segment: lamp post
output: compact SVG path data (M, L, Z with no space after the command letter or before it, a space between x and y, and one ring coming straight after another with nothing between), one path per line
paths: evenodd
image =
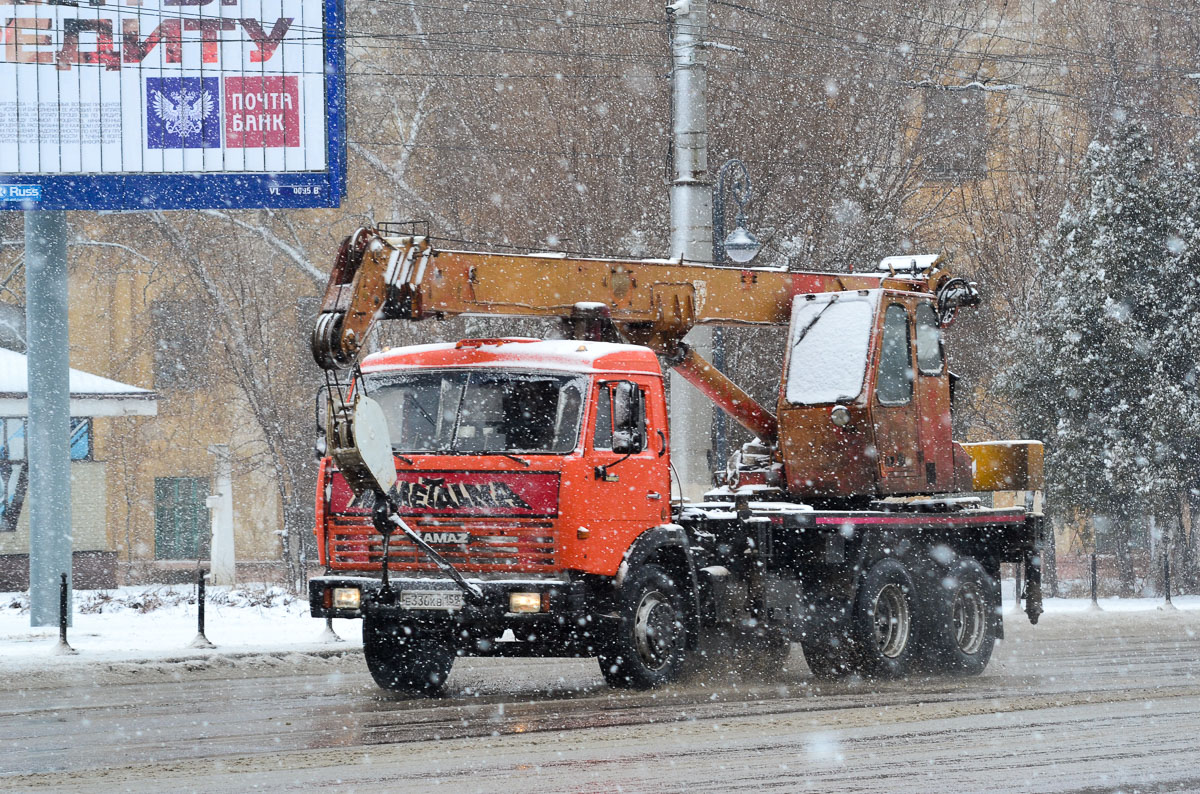
M761 249L761 245L755 236L746 230L745 209L752 199L752 188L748 172L743 162L736 158L731 158L724 163L718 171L713 198L713 264L724 264L731 260L736 264L749 263ZM728 189L738 206L735 229L726 236L725 231L725 207L727 196L727 180L733 177Z
M719 265L728 263L745 264L751 261L761 249L761 245L755 236L746 229L745 209L752 199L752 188L747 168L741 160L732 157L724 163L718 171L715 185L712 205L713 209L713 263ZM716 465L723 466L727 459L727 421L724 413L718 410L714 417L714 452ZM725 370L725 352L722 328L715 328L713 332L713 364L720 372ZM727 235L725 214L727 189L737 203L736 228Z

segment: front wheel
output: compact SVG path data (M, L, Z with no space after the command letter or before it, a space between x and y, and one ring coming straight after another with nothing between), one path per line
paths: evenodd
M672 578L656 564L642 565L628 574L617 596L620 622L598 657L601 670L610 686L644 689L665 685L679 678L685 662L688 643L685 600Z
M852 621L852 632L857 653L858 671L867 677L892 679L903 677L909 670L914 653L914 641L913 608L914 586L905 566L895 559L885 558L875 563L864 576L856 598Z
M456 652L448 639L418 626L368 615L364 617L363 634L363 649L368 668L374 680L381 688L418 694L434 694L440 691L448 677L456 657Z

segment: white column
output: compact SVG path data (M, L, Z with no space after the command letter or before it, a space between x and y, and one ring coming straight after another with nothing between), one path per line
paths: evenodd
M228 445L209 445L208 452L215 457L214 476L214 493L207 498L206 503L211 512L212 537L210 554L211 564L210 581L216 585L233 586L236 580L236 561L234 545L231 457Z

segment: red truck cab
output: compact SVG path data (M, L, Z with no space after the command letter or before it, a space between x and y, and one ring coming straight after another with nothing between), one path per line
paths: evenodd
M387 418L398 478L394 493L404 519L466 576L553 575L566 571L613 576L633 541L648 529L671 521L667 414L661 369L653 352L645 347L592 342L515 339L470 339L457 342L397 348L366 357L361 366L366 393L380 403ZM330 571L379 571L382 548L367 509L355 505L351 490L327 457L321 464L316 531L321 563ZM632 384L640 393L641 451L625 455L613 451L613 396L620 384ZM398 533L391 542L388 568L395 574L436 572L438 567Z

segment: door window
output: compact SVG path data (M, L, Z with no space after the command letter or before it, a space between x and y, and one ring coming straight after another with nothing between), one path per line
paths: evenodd
M885 314L876 392L880 403L887 405L901 405L911 401L913 373L911 355L911 344L909 334L908 313L904 307L898 304L890 304Z
M613 394L618 382L601 382L598 387L596 417L593 435L593 448L599 450L612 450L613 424ZM642 400L642 414L640 423L643 428L646 424L645 407L645 400Z
M943 351L941 337L941 332L936 314L931 306L925 302L917 306L915 314L916 330L917 363L919 372L924 375L941 375L943 362Z

